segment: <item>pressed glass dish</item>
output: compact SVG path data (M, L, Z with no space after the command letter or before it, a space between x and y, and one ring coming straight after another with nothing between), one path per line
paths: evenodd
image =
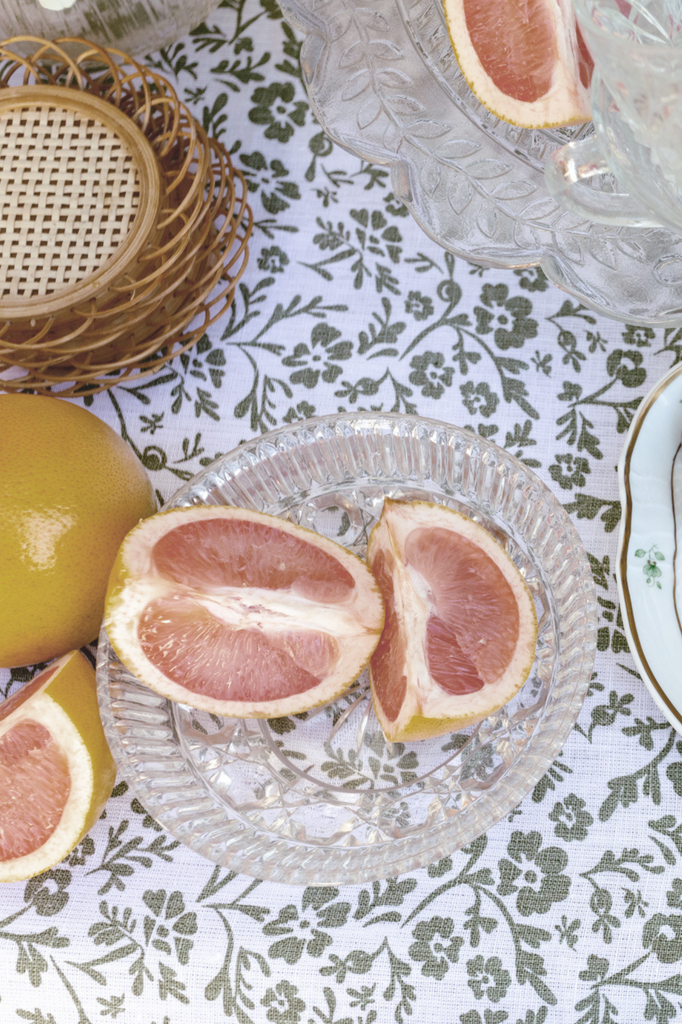
M553 282L596 311L626 322L660 326L682 322L682 235L663 230L598 224L564 210L550 195L543 174L545 160L559 146L590 131L592 126L547 131L519 129L499 120L479 104L459 70L447 33L441 0L374 0L370 6L359 0L280 0L286 19L304 34L301 61L312 109L328 135L358 156L391 167L393 190L434 241L466 259L485 266L516 268L539 265ZM615 187L609 177L599 184L607 192Z
M550 766L572 728L587 689L596 649L596 601L590 568L578 534L559 502L531 470L495 444L454 426L397 414L345 414L296 424L244 444L205 469L175 495L170 505L229 504L276 514L331 537L362 557L385 497L433 500L468 514L498 537L525 577L536 604L539 626L536 660L528 680L511 703L469 731L411 744L387 744L374 716L365 675L337 701L302 715L268 721L224 719L169 702L137 681L118 660L102 630L98 656L98 690L105 732L121 773L143 805L174 836L210 860L255 877L308 885L352 883L392 876L424 866L468 843L513 809Z
M141 56L172 44L200 23L218 6L219 0L0 0L0 38L5 39L19 35L30 35L50 39L69 36L82 37L104 46L112 46L132 54Z

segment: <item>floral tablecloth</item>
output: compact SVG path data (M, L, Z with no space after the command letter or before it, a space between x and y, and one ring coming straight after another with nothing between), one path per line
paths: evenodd
M207 862L170 838L120 782L99 822L67 860L45 875L0 889L0 1020L48 1024L180 1024L227 1021L281 1024L402 1024L410 1019L437 1024L664 1024L682 1017L682 742L658 711L637 675L623 632L613 574L620 509L615 466L630 419L648 388L682 357L682 330L633 328L599 318L551 286L539 271L485 271L455 259L427 240L392 193L388 173L335 148L313 120L300 76L298 40L271 0L225 0L209 21L153 62L171 77L211 133L222 139L247 177L255 223L249 264L232 310L194 349L147 381L86 400L90 409L122 434L140 456L162 500L214 458L260 432L317 414L364 409L415 412L469 427L498 442L536 469L573 516L589 553L601 610L596 668L582 714L556 762L511 815L465 849L403 877L343 887L300 888L253 880ZM5 696L31 677L32 668L0 673Z

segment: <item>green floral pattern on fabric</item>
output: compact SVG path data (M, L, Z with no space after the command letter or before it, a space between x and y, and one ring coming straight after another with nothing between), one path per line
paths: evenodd
M485 284L481 293L481 302L485 305L473 307L477 322L476 327L479 334L493 333L495 342L500 349L522 348L526 340L536 337L538 324L529 315L533 308L530 300L520 296L509 298L509 288L505 285L489 285Z
M490 1002L497 1003L505 996L511 982L511 975L502 967L502 963L499 957L491 957L486 960L483 956L479 954L467 963L467 970L469 977L468 984L477 999L481 999L485 996Z
M570 878L562 873L568 864L568 855L563 849L556 847L546 847L542 850L542 837L538 831L526 834L514 831L507 849L510 859L503 859L500 863L501 880L497 891L504 896L517 893L517 910L524 916L547 913L553 902L566 900L570 887Z
M454 925L452 919L446 919L436 916L427 921L420 922L413 931L413 936L416 941L409 947L409 955L416 961L423 961L421 973L426 976L431 976L441 981L452 963L457 962L464 939L458 936L453 936Z
M190 351L139 383L77 400L116 429L145 465L161 502L219 455L271 429L332 412L395 411L456 423L495 441L536 471L564 504L585 542L598 596L598 654L583 711L560 753L517 808L465 848L397 878L310 887L260 882L204 860L162 830L121 780L101 819L63 862L41 876L0 888L1 1020L46 1024L219 1024L682 1024L682 742L643 687L628 649L614 576L621 506L615 467L633 416L649 388L682 358L682 329L627 326L601 318L550 285L539 267L507 271L474 267L433 245L397 198L387 169L351 155L330 140L315 122L303 84L299 35L282 20L275 0L224 0L191 35L148 60L169 78L209 133L222 140L245 178L254 221L249 263L228 314ZM377 742L362 770L392 786L414 783L419 748ZM650 539L637 557L644 587L672 586L672 555ZM392 102L401 103L401 57L389 47L370 56ZM352 793L359 766L339 759L331 749L327 769L334 783ZM38 665L0 671L0 696L14 692L34 676ZM492 767L484 746L468 763L464 779L484 779ZM364 88L352 51L347 56L347 87ZM281 718L271 729L284 744L290 723ZM371 5L353 6L357 18L373 19Z
M251 98L254 105L249 112L249 119L255 124L265 126L264 136L268 139L275 139L281 143L286 143L294 133L296 126L300 127L304 125L308 104L300 100L295 101L295 87L290 81L283 83L274 83L266 87L257 88L253 93Z

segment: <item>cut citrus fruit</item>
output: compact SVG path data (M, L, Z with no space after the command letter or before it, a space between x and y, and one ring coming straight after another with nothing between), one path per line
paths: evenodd
M463 75L478 99L499 118L525 128L539 128L571 124L591 120L589 92L593 63L576 22L570 0L444 0L444 10L453 48Z
M238 507L192 507L162 512L136 526L125 539L111 574L105 618L109 638L118 656L140 680L166 697L216 714L233 717L276 717L300 712L333 699L351 684L368 662L381 633L384 617L382 600L374 578L360 559L328 538L279 518Z
M394 742L428 738L475 724L509 701L523 684L533 664L537 633L537 621L533 599L521 574L501 545L483 527L452 509L426 502L385 501L381 518L370 535L367 560L382 590L386 612L385 628L369 667L375 713L387 739Z
M0 459L1 473L0 534L0 665L8 667L44 662L87 644L97 636L103 615L107 580L120 543L133 525L156 510L156 502L148 474L133 451L111 427L83 408L57 398L22 394L0 395Z
M99 717L93 668L80 652L74 650L51 665L0 705L0 881L22 880L48 870L64 858L92 827L112 791L116 772Z

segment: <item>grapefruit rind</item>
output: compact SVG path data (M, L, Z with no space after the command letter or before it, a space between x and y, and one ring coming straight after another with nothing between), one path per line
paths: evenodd
M129 529L143 517L153 514L158 507L149 476L130 446L113 429L85 408L47 396L23 394L0 395L0 440L3 500L0 509L0 609L0 666L9 667L46 662L95 640L101 624L108 575L120 543Z
M111 572L106 601L105 626L111 645L120 659L139 681L170 700L225 717L248 718L271 718L300 713L333 700L347 689L368 664L382 631L384 619L383 603L379 587L364 562L353 553L324 536L283 519L247 509L224 506L192 506L164 511L138 524L125 538ZM334 671L316 686L303 692L270 700L241 701L221 699L194 692L168 678L143 652L138 635L139 623L146 608L159 597L177 595L178 583L165 581L154 572L152 554L155 543L171 530L186 522L212 518L237 519L266 524L312 543L338 560L354 579L355 586L350 603L325 606L279 591L250 589L247 602L255 606L266 605L290 624L300 629L316 628L339 641L339 656ZM234 615L239 598L221 611L222 596L216 592L203 595L194 590L191 596L214 614Z
M515 126L530 129L550 128L587 122L592 119L589 90L580 81L577 43L574 26L575 19L567 0L551 0L548 10L556 21L555 43L557 50L551 88L542 96L533 102L517 100L501 91L485 69L471 40L467 26L463 0L443 0L446 23L452 47L461 71L469 87L481 103L498 118Z
M476 725L510 701L524 684L533 666L537 639L537 618L534 601L526 583L515 564L499 542L475 521L448 507L422 501L404 502L386 499L381 518L370 534L367 557L370 568L381 551L390 551L395 567L393 576L396 611L405 645L406 693L397 718L390 720L381 704L370 664L370 682L375 713L386 739L392 742L407 742L435 737ZM432 678L424 655L424 639L429 612L428 597L419 581L404 563L403 554L407 537L414 528L424 526L423 513L430 527L451 529L482 548L502 571L515 596L519 612L519 638L511 661L500 679L476 692L458 696L448 694Z
M49 838L36 850L23 856L0 862L0 883L27 879L53 867L66 857L94 825L111 793L115 780L116 768L105 738L97 706L95 671L80 651L72 651L44 670L45 683L12 710L0 723L0 738L21 722L35 722L44 727L58 744L67 762L71 785L67 802L59 822ZM20 702L21 690L14 696ZM40 675L32 683L39 682Z

